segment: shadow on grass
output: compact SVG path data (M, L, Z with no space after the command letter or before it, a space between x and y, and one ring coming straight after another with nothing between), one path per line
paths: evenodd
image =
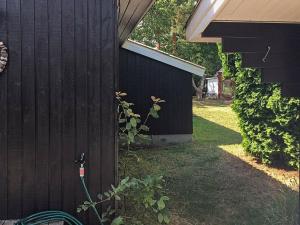
M167 185L170 189L173 210L177 210L181 208L183 217L192 218L193 224L228 225L272 225L276 224L281 225L298 225L298 204L299 194L266 174L246 163L237 157L230 154L215 146L208 148L201 148L194 146L194 152L188 155L177 152L166 159L161 158L159 164L164 165L169 161L180 161L176 169L161 168L166 171L165 176L167 181Z
M241 134L233 130L227 128L216 123L210 121L198 116L194 115L193 118L194 130L193 134L194 140L198 141L202 143L217 145L218 145L227 144L225 145L234 144L239 144L243 141L242 140Z
M237 132L197 116L194 116L194 143L190 144L149 150L143 150L138 153L141 159L140 163L133 162L130 166L130 176L141 176L156 173L164 176L167 183L167 194L171 197L170 206L171 211L176 215L176 220L171 222L172 225L181 225L185 224L196 225L299 225L299 193L291 189L259 170L250 165L239 158L221 149L218 145L231 145L240 144L242 139L240 134ZM181 221L189 221L187 224Z

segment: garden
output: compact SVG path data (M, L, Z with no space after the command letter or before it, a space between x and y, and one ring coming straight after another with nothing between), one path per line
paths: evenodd
M285 225L294 225L298 224L299 175L297 171L269 167L257 161L257 159L243 150L241 133L238 124L238 118L229 105L225 105L216 101L200 102L194 101L193 111L194 115L193 121L194 125L193 143L176 146L147 148L135 151L136 157L124 156L120 160L127 165L127 174L136 177L143 177L149 174L163 176L165 181L163 191L170 199L167 205L170 216L170 224L191 225L216 225L220 224L229 225L255 225L259 224L270 225L278 224ZM146 214L133 206L126 210L126 217L134 217L140 222L136 224L159 224L155 217Z
M224 78L232 80L235 84L234 102L230 105L217 100L193 101L193 143L164 146L152 146L147 135L151 127L151 120L159 118L160 111L164 109L165 100L151 96L152 105L147 116L143 118L133 110L134 104L126 101L127 93L117 92L120 129L120 156L119 169L120 185L99 196L100 203L115 199L118 203L117 217L111 224L133 224L212 225L299 225L299 160L300 138L300 99L282 97L280 85L263 83L260 70L242 68L240 54L222 54L222 45L189 43L185 39L184 25L194 7L194 0L174 1L158 0L132 34L131 39L192 62L206 67L206 76L211 77L222 67ZM115 214L115 210L109 207L107 212L100 216L104 223L110 221L110 216ZM85 202L78 210L86 210L93 206L94 202ZM195 82L202 83L200 79L194 76Z

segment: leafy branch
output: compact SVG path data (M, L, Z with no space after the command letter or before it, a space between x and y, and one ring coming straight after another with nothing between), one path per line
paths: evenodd
M160 104L166 101L151 95L152 104L146 117L144 121L142 121L141 116L135 113L132 108L135 105L132 103L130 103L124 100L124 97L127 96L127 93L121 92L116 92L116 98L118 102L118 109L117 107L119 124L120 125L119 134L120 137L124 137L126 139L127 149L129 152L130 148L130 144L135 143L137 136L144 139L146 138L145 133L150 131L148 124L149 118L155 118L155 119L159 118L159 112L161 108Z

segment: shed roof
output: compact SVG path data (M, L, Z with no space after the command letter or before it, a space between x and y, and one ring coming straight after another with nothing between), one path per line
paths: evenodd
M130 51L134 52L147 57L172 66L177 68L199 76L203 76L205 72L205 68L201 66L182 59L164 52L150 47L140 43L131 40L127 40L121 47Z

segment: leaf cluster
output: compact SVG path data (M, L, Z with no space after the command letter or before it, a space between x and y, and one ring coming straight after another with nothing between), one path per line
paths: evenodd
M147 124L150 117L155 119L159 118L159 111L161 111L161 103L163 103L166 101L151 95L152 104L146 117L143 121L141 116L133 111L134 104L128 102L124 100L124 97L127 96L127 93L121 92L116 92L116 98L118 102L117 113L118 111L119 130L119 134L120 138L125 138L127 146L127 150L129 150L132 143L135 143L137 137L143 138L147 138L146 134L150 129Z
M299 169L300 143L300 98L290 98L282 97L280 86L276 84L266 84L261 82L261 71L253 69L246 69L241 67L241 58L239 54L233 54L229 57L221 52L221 45L219 49L226 77L231 77L235 82L236 86L235 97L233 105L233 109L237 113L243 138L243 145L246 151L260 159L263 163L291 167Z
M78 213L86 211L94 207L103 206L103 202L122 201L125 197L130 199L132 204L141 206L150 213L155 214L159 223L164 224L162 223L168 224L170 222L167 210L166 205L169 200L169 198L161 193L161 191L164 181L162 176L147 176L143 179L131 178L127 177L120 181L119 185L115 187L111 184L111 190L97 195L98 200L94 202L95 201L85 201L80 205L78 206L77 211ZM125 223L122 216L114 217L116 213L115 209L110 206L100 215L100 223L103 224L120 225Z

